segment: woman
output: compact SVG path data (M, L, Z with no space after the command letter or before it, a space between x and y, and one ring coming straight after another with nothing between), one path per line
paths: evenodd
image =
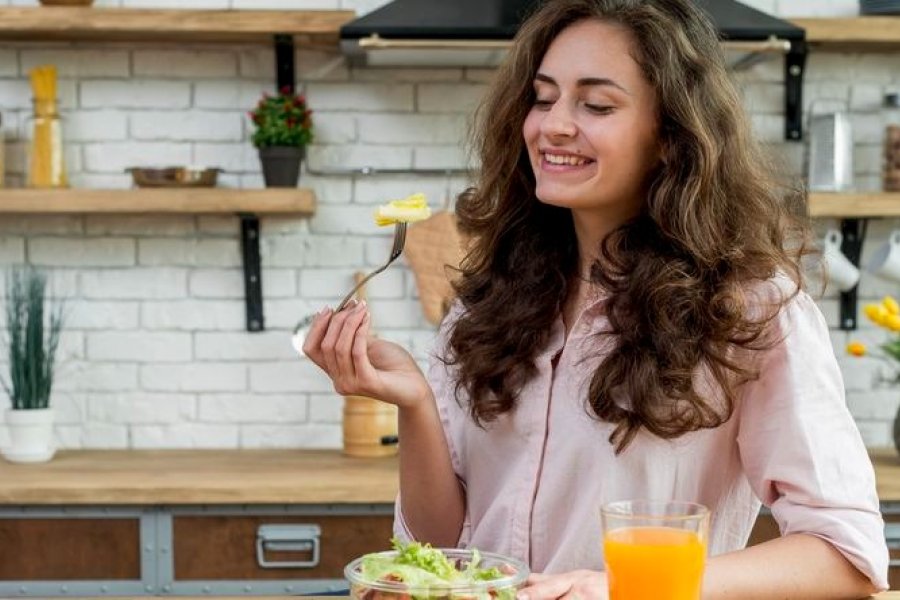
M457 285L458 301L441 328L438 356L425 379L408 353L394 344L368 338L369 316L364 303L337 314L324 309L310 331L303 351L330 375L339 393L371 395L400 407L401 497L397 504L396 532L441 546L468 545L525 559L536 573L520 595L529 598L605 598L598 506L607 501L635 498L698 501L711 509L710 556L704 581L704 598L856 598L886 587L887 557L871 465L843 399L843 387L823 318L801 286L799 260L805 249L806 226L789 215L751 138L737 95L728 79L714 28L690 0L549 0L525 23L480 112L480 182L460 199L456 212L474 240ZM782 538L743 549L762 500L781 525Z

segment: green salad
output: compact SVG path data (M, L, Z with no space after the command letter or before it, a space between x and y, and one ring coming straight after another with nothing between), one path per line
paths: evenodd
M508 581L513 573L503 571L497 566L481 567L482 557L478 550L473 549L468 560L452 560L443 552L426 544L415 542L404 544L396 539L391 539L395 552L367 554L361 558L358 572L360 580L373 583L371 589L355 589L353 595L360 600L383 600L389 596L400 599L412 597L416 600L442 598L484 600L514 600L517 587ZM408 589L408 593L386 593L387 589L379 589L378 583L383 583L393 587L399 584ZM491 586L490 581L506 579L498 582L499 586Z

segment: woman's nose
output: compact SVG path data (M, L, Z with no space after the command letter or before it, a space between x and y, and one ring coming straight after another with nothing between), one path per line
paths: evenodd
M550 108L543 120L541 125L542 133L548 137L574 137L578 131L570 109L563 102L557 101Z

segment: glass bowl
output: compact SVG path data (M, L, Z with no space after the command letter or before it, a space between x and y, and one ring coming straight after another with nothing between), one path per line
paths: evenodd
M478 551L481 558L477 567L487 569L495 567L507 575L493 580L413 587L402 582L376 581L366 580L361 572L361 565L364 557L357 558L345 567L344 574L350 585L350 596L352 600L410 600L411 596L418 600L430 599L473 600L514 600L516 591L523 586L530 572L528 566L519 560L493 553ZM458 549L440 549L458 569L464 569L472 559L472 550ZM375 554L391 558L397 555L397 551L388 551Z

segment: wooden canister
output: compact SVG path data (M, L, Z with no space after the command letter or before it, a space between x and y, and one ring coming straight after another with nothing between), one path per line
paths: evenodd
M396 406L370 398L361 396L345 396L343 415L343 453L348 456L357 457L383 457L397 454L398 411Z

